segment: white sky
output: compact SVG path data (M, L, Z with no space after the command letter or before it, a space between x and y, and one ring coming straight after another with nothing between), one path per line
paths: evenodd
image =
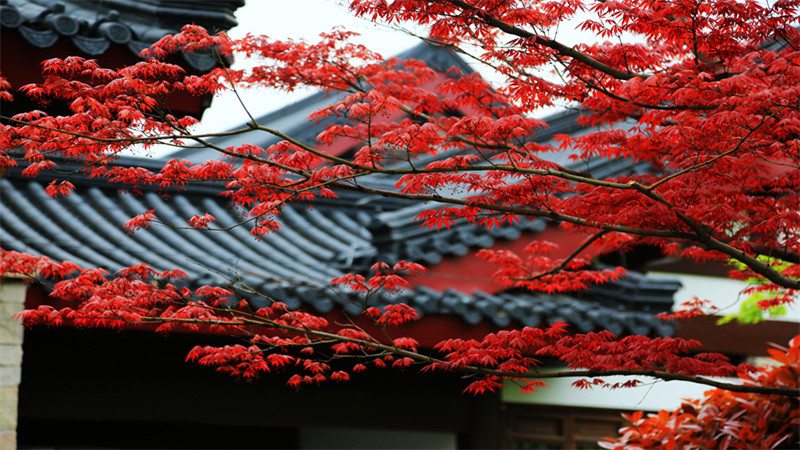
M365 20L354 17L342 2L331 0L247 0L246 4L235 13L239 25L228 32L232 38L242 38L248 33L266 35L275 39L300 38L316 42L320 33L329 31L338 26L362 34L357 41L387 58L415 45L419 42L416 38L384 26L379 26ZM214 99L212 105L204 114L202 122L205 130L224 130L245 122L247 117L238 102L232 95L224 94ZM261 115L287 105L308 95L313 91L308 90L289 93L261 90L251 90L244 94L246 107L256 116ZM243 61L238 61L234 66L241 65Z
M228 32L232 38L241 38L248 33L266 35L275 39L301 38L311 41L317 40L319 33L329 31L337 26L360 33L360 38L356 41L386 57L393 56L419 43L418 39L400 31L357 18L349 11L346 0L247 0L246 5L236 11L236 15L239 25ZM211 106L204 114L201 126L197 131L210 132L226 130L246 122L247 117L235 97L228 93L215 98ZM255 117L273 111L305 97L314 91L308 90L290 93L260 90L253 90L243 93L245 105ZM586 39L592 39L591 34L579 32L562 25L558 35L559 40L568 45L573 45ZM480 64L473 63L473 67L493 82L492 73L487 73ZM415 32L425 34L424 30L417 28ZM233 66L243 64L241 60Z

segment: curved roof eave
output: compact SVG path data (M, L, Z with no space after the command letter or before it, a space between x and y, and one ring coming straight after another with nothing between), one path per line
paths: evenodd
M195 23L204 26L212 32L226 30L236 25L234 11L244 4L244 0L197 0L190 2L182 1L146 0L109 0L101 1L61 0L6 0L0 7L0 24L5 29L16 29L28 43L37 48L48 48L63 40L68 40L87 56L96 57L105 53L115 44L125 47L137 57L140 51L167 35L178 33L184 24ZM200 72L208 71L218 64L210 55L182 53L186 65Z

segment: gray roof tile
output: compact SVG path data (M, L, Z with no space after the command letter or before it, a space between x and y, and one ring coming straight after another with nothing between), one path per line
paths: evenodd
M138 197L119 192L117 186L99 180L73 176L70 180L78 187L67 199L53 200L44 193L45 179L26 179L13 169L0 183L0 248L44 254L56 259L71 260L85 266L101 266L111 271L142 262L159 269L180 268L190 275L189 285L238 281L258 290L262 295L243 294L256 306L266 306L272 298L295 308L303 305L322 313L338 307L354 315L366 306L383 306L394 301L404 301L424 315L452 315L473 325L484 320L502 328L515 322L532 327L565 319L581 332L605 328L615 333L670 334L673 326L653 318L653 313L670 309L677 282L654 281L638 274L572 294L547 295L521 291L465 294L451 288L440 293L425 286L389 297L374 296L369 303L357 293L332 289L328 280L350 271L366 273L374 261L404 259L435 265L447 256L464 256L470 249L491 247L497 239L516 240L523 231L542 231L547 224L542 220L523 220L511 226L488 230L466 223L441 231L420 228L413 220L423 207L414 203L342 191L339 200L319 200L313 206L296 202L285 205L279 218L281 230L256 242L245 225L228 232L206 232L155 225L130 235L123 231L120 224L147 209L156 209L159 217L172 224L184 224L191 215L205 210L216 217L218 227L230 227L246 219L241 213L228 208L227 201L217 195L221 186L193 186L164 197L150 190ZM0 11L1 24L18 29L33 45L49 46L66 36L90 54L102 53L112 42L125 44L134 52L176 28L190 2L106 0L107 11L89 17L79 1L67 1L64 9L49 0L9 0ZM324 125L308 125L306 115L337 98L319 94L258 119L312 144ZM457 64L466 73L470 69L451 52L422 44L399 57L420 59L441 71ZM192 2L191 14L226 27L233 25L231 13L241 1ZM570 111L547 118L550 128L540 132L535 139L545 142L558 133L584 133L576 121L581 112ZM604 176L639 172L646 168L624 162L597 159L580 168ZM197 162L218 156L214 153L186 150L172 156ZM396 180L386 176L373 181L377 187L390 187ZM217 141L220 146L241 145L242 136ZM267 137L256 145L267 147L278 140ZM79 32L73 34L70 19L79 24ZM165 13L163 19L152 21L155 12ZM121 164L158 164L123 160ZM567 154L556 154L552 157L565 159Z
M128 265L147 263L158 269L180 268L190 275L189 285L208 283L224 284L235 278L271 298L283 301L291 307L307 306L323 314L338 306L353 315L365 307L365 299L352 292L337 291L327 284L330 279L352 270L364 272L376 259L378 252L362 215L375 217L376 212L368 208L360 209L359 214L343 213L344 208L352 212L355 206L327 201L311 209L305 204L286 204L281 217L283 228L260 242L254 240L244 227L235 228L232 232L204 232L155 225L130 235L121 230L121 224L133 215L154 207L165 221L183 223L189 214L198 213L195 204L215 215L221 227L233 225L242 219L225 207L226 201L206 188L191 188L162 197L152 191L136 197L94 180L72 178L78 189L65 200L50 199L44 192L45 181L20 177L19 171L11 171L0 183L0 244L3 248L48 255L54 258L74 261L85 266L100 266L112 271ZM653 280L633 272L621 280L593 287L573 295L548 295L519 291L465 294L453 289L440 292L424 287L390 297L376 296L368 306L382 306L401 299L419 310L421 315L452 315L472 324L485 320L502 328L515 321L531 327L564 319L582 332L605 328L617 333L670 334L671 325L653 318L653 313L670 309L677 282ZM435 231L427 230L440 249L412 247L441 259L442 253L453 254L481 243L488 234L478 229L456 230L439 239ZM269 302L260 296L246 294L253 304L264 306Z
M102 1L70 0L6 0L0 7L0 25L8 29L15 29L32 45L39 48L49 48L62 39L68 39L81 51L92 57L104 54L113 44L123 45L136 55L142 50L166 35L178 33L183 25L193 23L203 26L212 32L226 30L236 25L233 12L244 4L244 0L198 0L192 1L158 0L106 0ZM217 64L213 57L200 53L183 53L182 57L189 66L200 71L207 71Z

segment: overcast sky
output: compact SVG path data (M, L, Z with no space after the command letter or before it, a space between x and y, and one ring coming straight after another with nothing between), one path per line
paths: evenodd
M247 0L244 6L236 11L236 15L239 25L228 32L231 37L240 38L249 33L266 35L275 39L301 38L311 41L317 41L319 33L329 31L338 26L362 34L356 41L386 57L393 56L419 43L418 39L402 31L354 17L348 9L346 0ZM211 106L205 113L197 132L212 132L228 130L247 122L247 116L234 96L224 93L215 98ZM259 89L242 92L247 109L257 117L299 100L313 92L308 90L289 93ZM561 25L556 38L569 46L591 38L589 33L575 31L568 25ZM466 61L491 81L498 81L499 77L473 61ZM425 34L425 29L415 28L416 34ZM541 115L552 113L551 109L542 111ZM243 64L241 58L233 67Z
M387 58L419 43L417 39L401 32L354 17L343 3L335 0L247 0L244 6L237 11L236 15L239 25L228 32L232 38L241 38L248 33L266 35L275 39L301 38L311 41L317 40L320 33L332 30L335 26L341 26L348 30L362 34L358 41ZM203 116L204 129L224 130L245 122L247 118L237 100L230 95L223 94L214 99L212 105ZM314 91L304 91L291 93L257 90L245 93L245 104L254 115L260 115L274 110L298 100Z

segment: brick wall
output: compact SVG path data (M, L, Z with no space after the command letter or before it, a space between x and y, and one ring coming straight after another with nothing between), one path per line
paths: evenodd
M17 412L18 408L18 388L21 376L23 329L18 320L14 319L11 315L23 309L26 290L26 286L21 280L10 278L0 280L0 449L12 449L16 447Z

